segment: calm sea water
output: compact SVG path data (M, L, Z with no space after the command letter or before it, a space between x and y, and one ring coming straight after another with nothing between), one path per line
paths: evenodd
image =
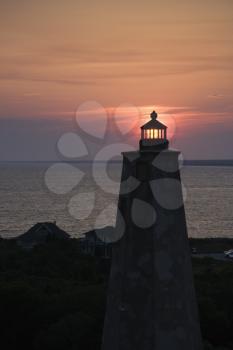
M94 171L96 179L93 179L91 164L75 164L71 166L78 167L85 175L80 182L69 192L67 187L64 194L57 194L48 189L46 182L46 171L52 165L48 163L0 163L0 236L5 237L12 237L22 234L34 224L43 221L56 221L59 226L73 236L78 236L87 231L99 226L114 225L116 213L117 195L110 192L112 186L117 194L119 184L106 184L102 173L104 164L99 164ZM185 166L181 172L183 183L187 190L187 196L185 204L189 236L196 237L233 237L233 167L201 166ZM107 167L111 181L120 181L121 164L113 163ZM76 176L75 172L67 179L67 173L63 168L54 174L55 190L56 191L56 181L65 182L73 181L72 177ZM76 201L78 194L82 194L81 204ZM102 189L101 180L106 187ZM74 218L80 215L82 219ZM51 175L51 171L49 180L51 183Z

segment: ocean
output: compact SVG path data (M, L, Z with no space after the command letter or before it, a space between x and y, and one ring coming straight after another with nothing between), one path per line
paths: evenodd
M55 164L51 163L16 163L0 163L0 236L8 238L17 236L25 232L33 225L38 222L49 221L56 222L58 226L73 236L77 237L94 228L115 224L116 210L121 172L121 163L111 163L107 166L103 163L96 164L94 168L92 163ZM185 205L189 237L233 237L233 166L184 166L181 170L182 181L185 188ZM106 178L106 171L109 176Z

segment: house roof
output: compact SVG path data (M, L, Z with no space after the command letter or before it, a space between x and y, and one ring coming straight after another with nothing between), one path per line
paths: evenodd
M157 120L157 113L154 111L153 111L150 116L151 116L151 120L142 126L141 129L145 130L146 129L167 129L167 126L166 126Z
M113 226L108 226L103 228L92 230L90 231L85 233L85 239L89 241L90 242L95 242L95 244L99 244L112 243L114 240L114 232L116 231Z
M36 224L32 227L25 233L18 237L17 240L26 243L33 243L35 244L44 242L49 239L51 238L60 239L69 239L70 235L61 229L55 224L57 223L49 222L41 222L43 223L38 223Z

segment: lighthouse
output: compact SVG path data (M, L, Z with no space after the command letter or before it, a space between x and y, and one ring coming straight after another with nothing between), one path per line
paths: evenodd
M169 150L169 142L167 138L167 127L158 121L158 114L154 111L150 115L151 119L141 127L141 138L138 152L123 152L123 164L116 225L116 229L124 220L124 233L113 246L112 262L103 335L102 350L202 350L202 344L195 293L194 289L190 251L188 239L178 159L179 151Z

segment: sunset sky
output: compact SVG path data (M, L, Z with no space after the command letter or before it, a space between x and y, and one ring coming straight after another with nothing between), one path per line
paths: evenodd
M181 149L186 159L232 159L233 139L233 0L165 0L161 1L153 0L137 1L127 0L109 1L49 0L0 0L0 160L48 160L57 158L56 144L60 136L67 131L79 132L75 122L76 112L80 105L89 101L95 101L107 109L110 118L113 118L114 109L121 105L127 104L136 107L140 110L139 123L143 124L149 112L155 108L164 120L175 123L175 133L172 146ZM127 117L127 110L122 116L116 115L119 121L134 122L132 113ZM101 114L94 118L92 114L85 117L90 119L94 130L98 125ZM132 142L137 142L135 133Z

